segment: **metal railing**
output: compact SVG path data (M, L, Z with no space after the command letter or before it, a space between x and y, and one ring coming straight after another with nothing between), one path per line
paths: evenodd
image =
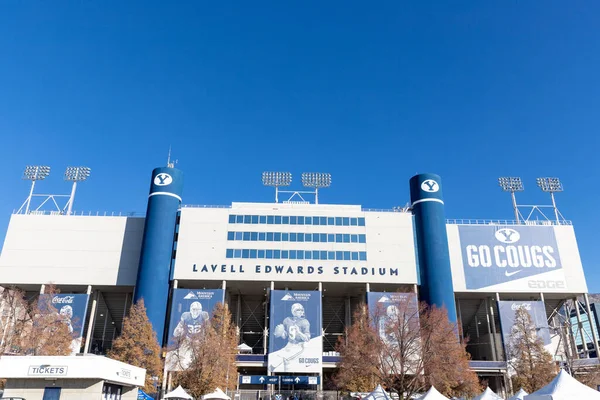
M207 205L189 204L183 204L182 203L181 208L211 208L226 209L231 208L231 205Z
M98 211L72 211L70 216L101 216L124 217L145 217L145 212L120 212ZM62 215L67 216L66 212L54 210L31 210L27 215ZM13 214L24 214L18 212L18 210L13 210Z
M499 220L477 219L447 219L446 222L448 224L465 225L513 225L536 226L541 226L564 225L572 225L572 221L564 220L559 221L547 220L531 220L525 221L507 220L497 219Z
M321 391L315 390L281 390L280 392L275 384L272 390L254 390L242 389L234 391L227 390L227 394L234 400L287 400L296 399L309 400L338 400L342 398L342 393L337 391L325 390Z

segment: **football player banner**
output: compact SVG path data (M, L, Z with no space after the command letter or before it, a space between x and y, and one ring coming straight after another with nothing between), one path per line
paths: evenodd
M270 296L270 318L268 368L271 373L296 372L305 373L320 372L322 368L322 355L323 351L322 334L322 318L321 291L298 291L272 290Z
M167 354L167 370L178 370L186 368L191 360L191 356L188 338L193 335L202 333L203 329L210 324L214 309L217 303L224 303L224 291L221 289L200 290L192 289L174 289L171 298L171 307L168 331L168 345L170 349Z
M525 309L530 315L538 337L540 338L547 349L551 342L544 301L499 301L498 305L501 328L505 351L508 352L507 346L510 344L512 331L517 310L521 309Z
M38 307L42 313L49 309L59 314L67 325L73 338L71 345L72 354L76 354L80 352L81 348L83 329L85 321L89 296L86 294L65 294L61 293L52 295L46 294L41 294L38 299Z

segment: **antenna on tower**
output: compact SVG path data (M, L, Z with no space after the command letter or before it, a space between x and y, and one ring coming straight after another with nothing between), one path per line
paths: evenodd
M171 146L169 146L168 158L167 163L167 167L172 168L174 168L175 164L179 161L177 160L171 160Z

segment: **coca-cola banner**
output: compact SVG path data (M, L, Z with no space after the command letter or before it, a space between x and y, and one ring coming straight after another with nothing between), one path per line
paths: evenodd
M528 312L531 317L532 323L538 336L543 342L544 345L549 345L551 341L544 302L542 301L499 301L498 304L502 335L505 348L510 344L511 340L515 317L517 310L524 309Z
M62 293L51 295L44 294L40 295L38 303L41 310L48 308L53 312L60 314L64 319L65 323L69 325L69 330L72 334L73 339L72 346L73 354L80 352L83 331L86 315L89 296L86 294L65 294Z

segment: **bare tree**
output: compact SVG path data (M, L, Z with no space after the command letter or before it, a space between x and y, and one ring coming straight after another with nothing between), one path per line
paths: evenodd
M552 356L544 347L542 340L537 334L537 329L528 311L524 308L520 308L516 311L513 325L507 347L509 363L515 373L512 378L513 382L513 386L517 388L521 387L527 392L531 393L545 386L556 376L557 370L556 364L553 360Z
M71 346L73 337L68 324L68 319L59 313L52 303L52 297L59 293L53 285L47 285L45 293L31 303L28 302L23 291L17 288L5 288L2 292L2 334L1 349L3 354L24 355L70 355L72 350Z
M161 382L162 376L162 370L161 348L159 344L154 330L147 316L143 298L131 306L129 313L123 320L123 328L120 336L113 342L112 349L107 353L108 357L146 369L146 378L145 385L143 390L147 393L152 393L156 392L155 383Z
M176 339L176 345L169 350L174 356L175 363L180 371L174 373L174 384L182 385L190 394L196 398L213 391L218 387L231 389L235 388L237 381L236 357L238 344L236 329L227 306L219 302L215 307L210 323L205 324L203 328L197 332L187 334Z
M464 344L459 343L457 326L450 322L444 309L430 308L423 303L416 306L407 301L384 308L379 306L367 322L360 310L355 319L355 323L347 330L348 340L341 339L338 343L338 350L342 356L337 381L339 385L350 390L372 389L374 382L380 382L389 390L397 392L400 399L408 399L434 385L439 391L448 396L471 395L479 391L480 387L476 374L469 369L469 357Z
M351 392L364 392L371 391L378 384L380 379L379 366L379 351L380 342L376 332L369 319L366 308L363 304L354 314L354 323L346 329L346 336L339 338L336 347L343 361L339 364L338 371L334 378L336 385L345 389Z

